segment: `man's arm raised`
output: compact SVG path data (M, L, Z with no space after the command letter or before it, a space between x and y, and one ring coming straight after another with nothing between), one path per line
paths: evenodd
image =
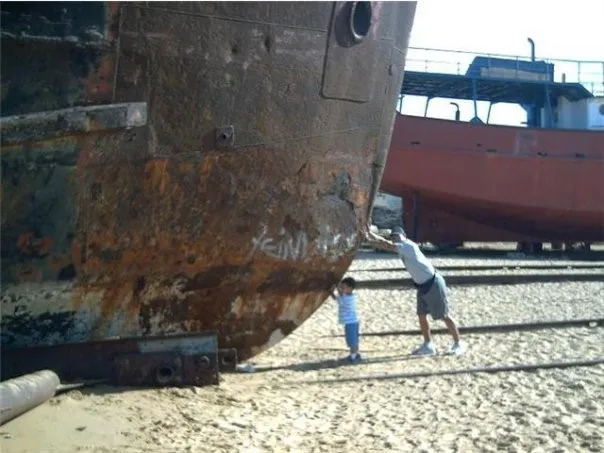
M372 247L391 252L396 254L397 250L396 245L392 242L372 232L369 227L366 227L363 232L366 239Z

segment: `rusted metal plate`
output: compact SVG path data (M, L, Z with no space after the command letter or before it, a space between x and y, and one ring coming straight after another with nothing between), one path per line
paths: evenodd
M113 365L114 372L113 381L116 385L140 385L171 386L194 385L200 386L218 384L218 371L216 364L215 357L210 358L207 354L187 356L174 352L164 352L166 353L134 354L120 355L115 357Z
M76 107L45 112L5 117L0 119L0 126L2 131L1 140L2 145L42 140L79 133L97 132L114 129L127 129L144 126L147 121L147 106L145 102L94 106Z
M41 369L50 369L56 372L62 380L97 379L105 379L116 385L155 385L159 386L202 385L218 384L219 368L218 339L215 333L194 334L153 338L116 339L92 342L44 346L3 351L2 356L2 378L7 379Z
M391 64L404 67L404 50L398 36L409 36L415 3L375 4L371 30L360 44L378 51L363 58L377 60L370 80L353 74L352 62L362 61L357 47L330 50L330 77L339 78L346 95L363 84L377 88L365 102L326 98L322 90L333 5L325 2L260 3L178 2L104 3L100 28L104 45L90 46L80 41L10 38L2 40L3 114L17 115L76 107L147 103L147 123L128 129L71 131L59 137L2 145L2 349L81 342L112 337L149 336L217 330L220 349L235 349L237 360L244 360L279 342L309 317L325 300L332 285L340 279L354 257L382 171L375 170L385 158L402 71L392 71ZM67 15L77 21L100 12L83 4ZM44 17L46 10L30 7L29 15ZM87 64L74 65L81 50ZM402 33L394 17L405 17Z

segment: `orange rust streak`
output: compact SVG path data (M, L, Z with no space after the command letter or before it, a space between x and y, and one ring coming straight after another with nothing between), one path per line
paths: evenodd
M203 158L201 162L200 171L201 180L204 181L206 180L211 170L214 166L216 162L216 158L212 156L208 156L208 157Z
M166 170L169 162L169 161L165 159L163 160L151 160L146 163L145 168L146 179L145 180L145 190L150 191L158 187L161 195L165 194L166 185L170 182L170 177Z
M354 203L358 206L366 206L369 202L368 197L368 193L364 190L354 190L353 195Z
M192 162L188 161L184 161L179 163L179 170L181 173L188 174L192 173L194 168Z
M95 329L95 334L102 334L102 328L107 322L111 322L116 316L116 314L122 312L122 308L127 313L133 313L137 312L139 307L130 307L133 301L134 287L133 282L124 282L120 284L115 283L105 286L106 290L101 301L100 310L100 318Z
M50 249L55 240L49 237L35 238L33 232L25 232L20 234L17 240L17 244L19 248L22 252L27 253L35 252L39 254L43 254L49 252Z
M152 239L152 243L141 236L136 236L132 242L136 242L136 248L131 244L127 247L120 248L121 253L118 260L108 262L97 255L89 256L87 262L87 269L91 274L102 275L112 280L135 279L140 276L149 276L156 275L165 276L181 274L191 278L199 273L207 271L218 265L243 266L248 264L248 255L243 253L225 255L220 251L215 254L208 253L207 242L192 242L170 232L158 232ZM258 285L266 278L265 273L271 271L275 259L259 254L253 258L259 271ZM111 236L89 235L89 242L97 244L105 244L110 248L118 248L116 238ZM312 263L305 263L305 267L312 268ZM189 257L195 258L192 262L187 261ZM299 264L291 267L300 268Z

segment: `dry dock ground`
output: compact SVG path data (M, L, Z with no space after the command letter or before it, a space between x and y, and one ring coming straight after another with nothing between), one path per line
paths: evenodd
M337 361L346 355L345 343L338 325L335 302L327 301L300 329L273 348L252 360L257 372L224 375L220 387L172 389L127 390L101 386L65 394L0 427L1 453L35 452L313 452L604 452L604 365L523 372L461 374L404 379L393 376L399 373L604 358L604 329L600 327L561 328L527 332L465 334L468 351L460 357L410 358L409 352L420 340L415 336L369 336L360 338L365 361L351 366ZM454 314L462 326L604 317L604 270L603 279L599 282L555 282L502 286L459 286L449 288ZM413 289L358 290L361 331L416 329L415 294ZM355 261L348 272L357 279L408 277L395 271L368 271L374 269L401 267L399 261L386 254L374 254ZM510 260L433 258L436 265L459 265L510 264ZM436 346L444 351L449 345L449 336L436 335Z

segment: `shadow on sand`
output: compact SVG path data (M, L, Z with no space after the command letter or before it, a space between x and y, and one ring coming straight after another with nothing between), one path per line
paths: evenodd
M379 357L369 357L363 356L362 361L351 363L346 358L336 359L332 359L310 362L303 362L294 364L278 366L255 366L255 373L285 370L302 372L311 371L315 371L325 369L333 369L345 366L357 366L367 364L383 363L408 360L422 358L417 356L412 356L409 354L404 354L400 355L396 355Z

